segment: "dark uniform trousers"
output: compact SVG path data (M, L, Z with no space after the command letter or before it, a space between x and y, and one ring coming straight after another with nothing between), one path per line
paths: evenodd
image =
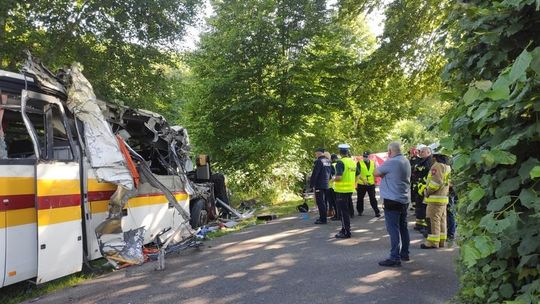
M342 227L341 231L343 234L350 235L350 217L352 202L352 193L340 193L336 192L336 204L338 209L341 216Z
M317 189L316 187L315 192L315 198L316 202L319 212L320 217L320 221L325 222L327 221L327 216L326 199L326 195L327 189Z
M364 211L364 198L367 191L369 198L371 207L372 207L376 215L381 213L380 212L380 211L377 204L376 196L376 192L375 185L360 185L359 183L357 190L357 210L359 215L362 215Z

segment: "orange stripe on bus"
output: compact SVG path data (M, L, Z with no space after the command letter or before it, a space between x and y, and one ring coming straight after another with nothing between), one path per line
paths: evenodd
M6 212L4 211L0 211L0 229L5 228L6 226L6 221L5 216Z
M70 207L58 208L43 210L38 210L38 226L43 226L72 221L81 220L81 211L80 206L74 206Z
M0 195L15 195L34 194L35 192L34 187L35 185L35 181L33 177L0 177Z
M90 202L90 207L92 215L93 214L107 212L108 210L108 205L109 201L107 200L102 200L100 201L94 201Z
M147 196L135 197L128 200L127 207L130 208L142 207L151 205L164 204L169 204L165 196L166 195L159 195L155 196ZM108 206L109 200L102 200L100 201L94 201L90 202L90 208L92 214L100 213L108 211ZM189 196L185 193L178 193L174 195L178 202L187 200Z
M10 227L22 225L31 224L36 222L36 209L34 208L27 208L25 209L11 210L7 211L6 217L7 219L6 221L7 227Z
M95 179L88 179L87 183L88 189L88 191L113 191L117 189L117 187L115 184L107 183L102 183L97 181L99 180Z
M80 184L79 180L72 180L50 179L39 179L37 186L38 192L38 196L66 195L72 194L76 194L80 193Z

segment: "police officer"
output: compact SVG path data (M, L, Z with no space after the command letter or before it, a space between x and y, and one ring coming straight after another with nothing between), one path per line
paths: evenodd
M426 213L428 225L428 234L425 243L420 245L422 249L428 249L444 247L447 239L447 214L446 214L449 197L449 188L450 182L449 180L451 169L447 164L448 160L446 156L441 154L434 154L434 161L426 180L426 186L424 192L425 199L424 200L427 205Z
M376 217L380 217L380 212L376 198L375 181L374 175L375 167L375 162L369 159L369 152L365 151L363 154L363 159L357 163L357 168L360 172L357 181L357 207L358 215L361 216L364 210L364 199L366 192L368 193L370 204L374 211Z
M327 222L326 194L330 178L331 170L331 161L324 156L325 149L319 148L315 150L316 161L315 159L312 174L310 180L310 188L313 188L315 193L315 200L317 204L319 212L320 217L315 222L315 224L326 224Z
M355 162L350 156L349 150L350 146L347 144L340 144L338 147L341 158L336 162L336 173L335 177L334 190L336 194L336 204L341 216L342 227L339 233L334 236L337 238L342 239L351 237L350 226L350 205L352 205L352 194L355 190L355 182L356 178L359 174Z
M419 145L420 160L415 163L411 169L411 199L415 207L416 223L414 229L424 234L427 229L426 214L426 204L423 203L424 197L424 193L422 188L426 186L426 179L432 164L431 148L424 145Z
M331 171L331 178L329 182L329 189L328 189L326 197L329 208L329 210L333 210L333 215L330 215L330 211L328 216L332 216L331 219L333 221L341 220L336 205L336 198L334 190L334 183L333 178L335 175L335 168L338 157L336 154L331 154L331 166L332 164Z

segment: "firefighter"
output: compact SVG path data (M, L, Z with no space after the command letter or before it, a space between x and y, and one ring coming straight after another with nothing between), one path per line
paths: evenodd
M375 217L380 217L380 212L376 198L375 181L374 173L375 169L375 161L370 161L369 156L370 152L366 151L363 154L363 160L359 161L357 164L360 174L357 180L357 206L358 215L361 216L364 210L364 199L366 192L368 193L370 204L375 213Z
M411 175L411 200L415 206L415 213L416 221L414 229L424 234L427 230L426 213L426 205L424 202L423 189L425 188L427 176L432 165L432 153L430 147L423 145L419 145L418 148L421 159L412 166Z
M340 144L338 147L341 158L336 162L336 172L334 186L334 191L336 194L336 204L341 216L342 227L340 232L334 236L337 238L342 239L351 237L350 226L350 205L352 205L352 195L355 190L355 183L356 177L360 174L357 170L356 164L350 156L349 150L350 146L347 144Z
M447 239L447 206L449 198L449 180L451 169L448 164L448 158L444 155L436 153L433 157L435 161L432 166L428 175L424 192L425 199L424 200L427 205L426 215L428 226L428 233L425 243L421 245L421 249L430 249L444 247Z

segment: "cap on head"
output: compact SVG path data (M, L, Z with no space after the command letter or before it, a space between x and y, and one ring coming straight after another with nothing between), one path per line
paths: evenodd
M363 153L363 157L366 158L368 158L370 154L370 152L368 151L364 151Z
M347 154L350 148L350 145L343 143L344 144L339 144L338 147L340 154L344 155Z
M315 152L319 152L324 153L325 151L325 149L320 147L316 149L315 148Z
M437 153L433 154L433 156L436 160L437 162L445 164L449 164L449 157L447 155L440 153Z
M433 143L427 146L431 149L432 152L438 151L437 150L440 146L440 144L438 143Z
M427 147L427 146L423 144L419 144L419 146L418 144L416 148L419 152L420 151L424 148Z

